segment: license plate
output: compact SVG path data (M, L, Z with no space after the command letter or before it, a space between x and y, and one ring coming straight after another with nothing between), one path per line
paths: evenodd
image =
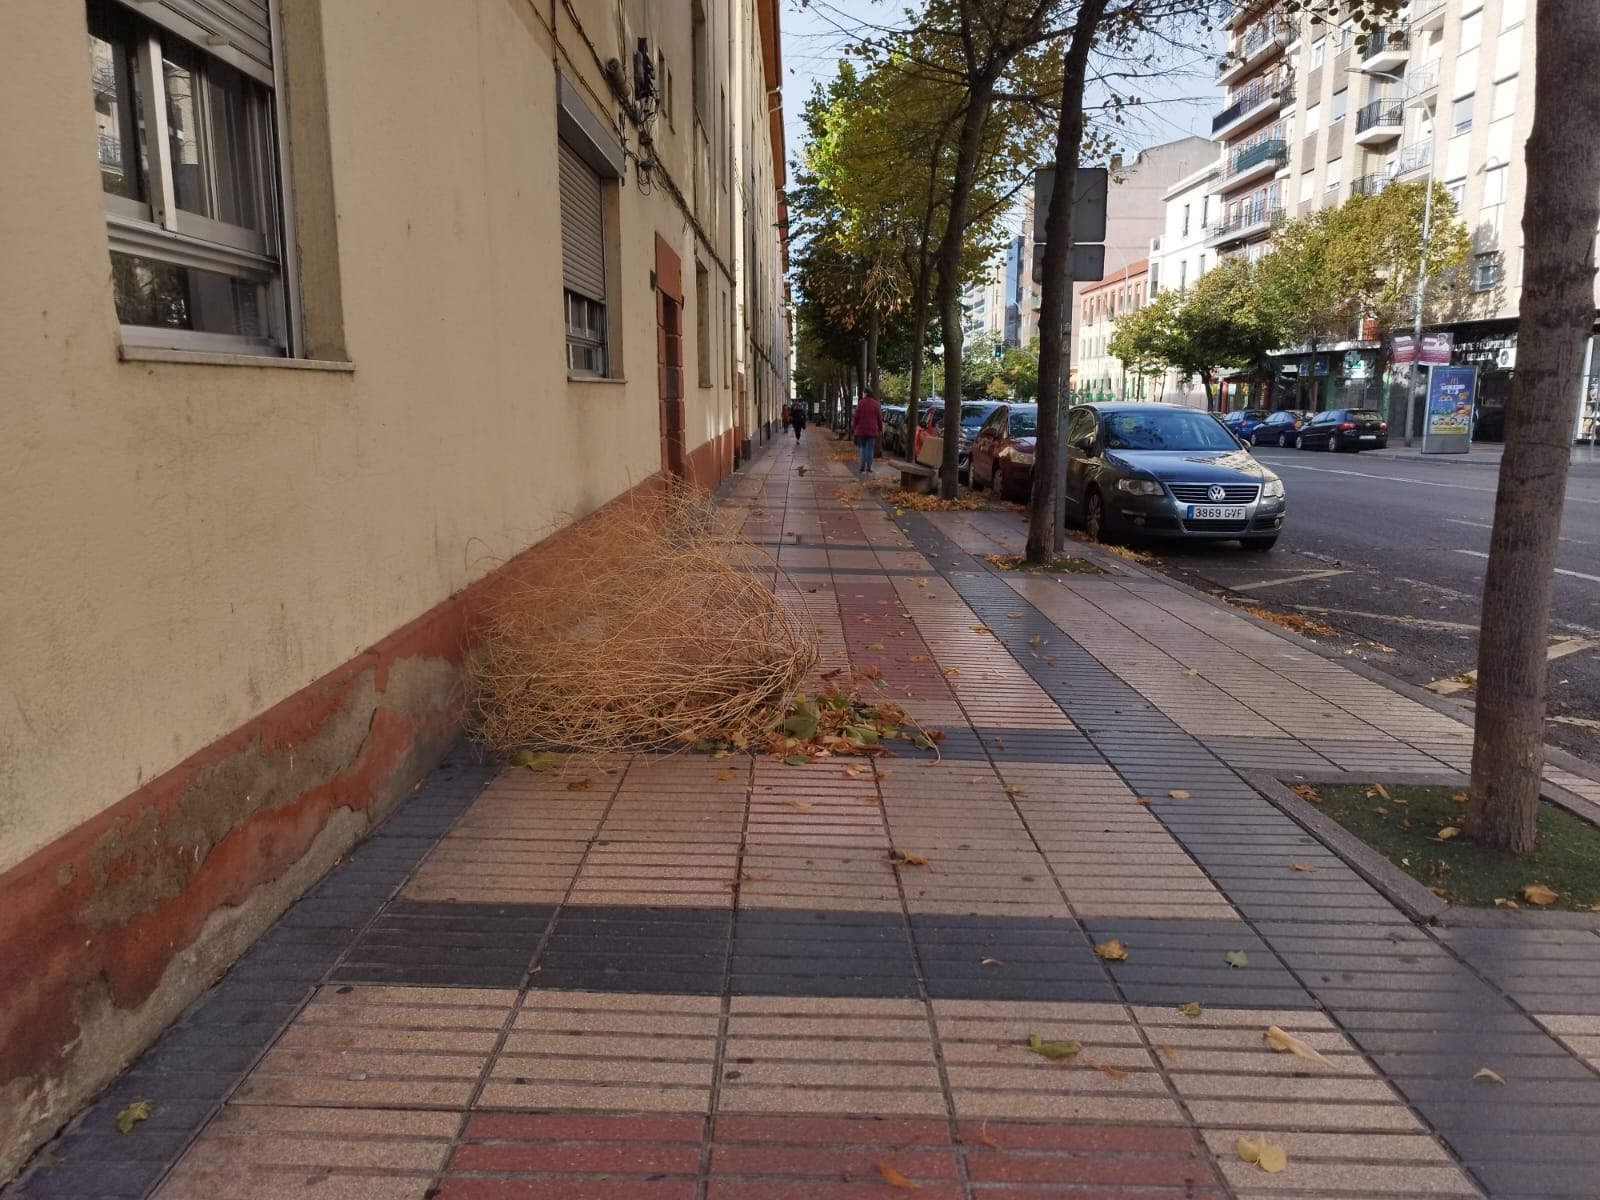
M1187 520L1243 520L1246 516L1246 508L1242 506L1204 505L1188 505Z

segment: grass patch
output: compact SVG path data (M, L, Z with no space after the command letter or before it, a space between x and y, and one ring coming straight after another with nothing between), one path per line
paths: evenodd
M1572 911L1591 911L1600 906L1600 829L1549 803L1541 803L1537 819L1538 851L1528 859L1513 858L1447 830L1458 830L1465 815L1465 792L1446 787L1334 785L1307 787L1293 789L1344 828L1453 905L1468 907L1548 908ZM1555 900L1545 906L1530 902L1525 890L1538 885L1555 892Z
M1056 556L1044 563L1035 564L1018 555L986 555L983 559L1001 571L1043 574L1077 574L1081 575L1104 574L1103 569L1088 560L1067 555Z

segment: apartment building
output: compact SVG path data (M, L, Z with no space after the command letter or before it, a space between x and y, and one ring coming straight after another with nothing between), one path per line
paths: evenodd
M1078 403L1100 400L1161 400L1162 379L1132 373L1111 353L1110 344L1117 320L1143 308L1149 301L1151 285L1149 260L1142 259L1125 264L1122 269L1082 288L1076 305L1074 337L1078 370L1073 382L1073 402Z
M340 0L16 0L0 7L5 171L0 171L0 492L5 500L0 625L0 981L0 1179L227 967L231 959L409 792L461 731L463 664L483 602L515 572L539 571L549 539L580 535L583 514L670 476L712 486L749 454L789 391L782 246L784 166L778 0L453 0L449 5Z
M1247 2L1235 8L1229 27L1229 51L1220 70L1228 104L1213 121L1229 164L1222 184L1223 224L1213 244L1222 253L1262 253L1275 215L1299 216L1358 194L1376 194L1395 181L1435 180L1448 188L1472 239L1468 297L1450 313L1429 310L1429 327L1453 335L1456 363L1480 366L1478 437L1497 438L1513 391L1522 271L1522 224L1526 179L1523 151L1533 120L1534 42L1532 20L1536 0L1413 0L1389 26L1365 33L1348 22L1322 25L1284 16L1276 4ZM1322 355L1291 356L1285 364L1316 379L1327 402L1380 403L1390 392L1381 377L1386 355L1381 344L1351 329L1350 338ZM1600 389L1592 341L1589 367L1575 387L1575 418L1579 430ZM1267 154L1276 165L1270 174L1253 157Z
M1007 299L1006 276L1007 270L1006 259L1002 256L989 263L977 280L966 287L962 292L963 334L965 338L987 336L999 340L1004 336Z

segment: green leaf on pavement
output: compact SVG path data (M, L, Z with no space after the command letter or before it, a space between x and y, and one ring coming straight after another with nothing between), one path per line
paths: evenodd
M799 702L784 723L784 729L801 742L810 741L816 734L819 721L819 714L816 704L809 700Z
M151 1116L152 1110L151 1103L144 1099L135 1099L117 1113L115 1120L116 1126L120 1134L125 1135L129 1134L137 1123L145 1121Z
M1248 957L1245 951L1229 951L1224 956L1225 962L1232 968L1244 968L1248 966Z
M512 766L525 768L539 772L553 772L558 766L557 756L551 751L533 751L525 749L515 752L510 761Z
M1027 1049L1050 1061L1057 1061L1073 1057L1078 1054L1081 1048L1078 1042L1069 1040L1045 1042L1035 1033L1029 1033L1027 1043Z
M1197 1018L1202 1015L1203 1010L1202 1005L1198 1002L1188 1002L1178 1006L1177 1011L1182 1015L1192 1018Z
M811 761L807 755L801 754L793 754L784 759L785 764L793 766L806 765Z

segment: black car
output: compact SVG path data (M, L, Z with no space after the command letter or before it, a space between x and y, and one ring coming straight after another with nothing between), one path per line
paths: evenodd
M1096 541L1138 533L1190 539L1239 539L1248 549L1269 550L1277 541L1286 513L1285 486L1279 477L1256 460L1212 414L1174 405L1126 402L1076 406L1068 412L1066 513Z
M1275 445L1285 448L1294 445L1297 433L1314 414L1303 410L1280 410L1274 412L1253 428L1248 439L1252 445Z
M1383 449L1387 443L1387 425L1378 411L1371 409L1334 409L1316 413L1300 427L1293 444L1299 449L1318 449L1330 451L1358 451L1364 449Z
M903 405L882 405L883 431L880 440L882 453L903 453L903 438L907 408Z

